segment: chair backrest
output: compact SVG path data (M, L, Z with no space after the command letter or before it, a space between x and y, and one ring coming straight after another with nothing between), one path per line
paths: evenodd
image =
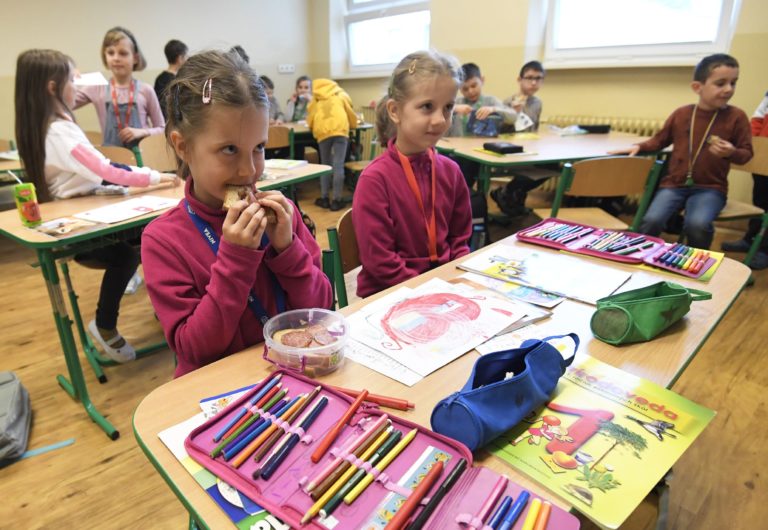
M137 166L136 158L133 152L125 147L117 146L102 146L96 145L95 148L111 161L131 166Z
M768 137L752 137L754 157L748 162L741 166L732 165L730 169L735 169L761 175L768 175Z
M141 154L142 165L163 172L174 172L178 169L176 157L163 134L158 134L145 137L140 141L138 146Z
M272 149L289 148L289 158L294 159L294 133L292 128L280 125L269 126L267 143L264 149Z
M352 209L348 209L339 219L336 226L328 229L329 246L333 252L334 271L333 272L338 302L340 308L345 307L348 303L344 274L352 270L361 265L359 258L359 250L352 220Z
M12 141L8 140L0 139L0 151L9 151L13 150L13 145Z
M100 146L103 142L103 135L101 131L83 131L88 139L94 146Z

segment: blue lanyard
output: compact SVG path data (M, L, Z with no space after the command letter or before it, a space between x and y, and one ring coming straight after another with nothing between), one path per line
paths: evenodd
M214 254L217 254L219 246L219 239L210 224L198 216L185 198L184 203L188 214L203 238L209 245ZM259 321L264 325L269 318L267 311L250 290L248 298L248 305ZM285 311L285 293L274 276L271 271L269 271L275 297L277 309L277 315ZM265 233L262 238L260 249L263 248L270 242Z

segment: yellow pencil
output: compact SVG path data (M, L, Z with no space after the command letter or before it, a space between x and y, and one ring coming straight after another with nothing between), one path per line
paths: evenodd
M358 469L355 465L352 465L309 509L301 519L301 524L304 524L313 518L333 495L340 490L343 485L347 482ZM370 457L387 438L394 428L390 426L382 432L370 447L360 456L360 460L367 461Z
M541 499L535 498L531 503L529 510L521 530L533 530L534 526L536 522L541 505Z
M408 445L415 437L418 430L415 428L407 434L374 468L380 472L383 471ZM375 479L372 473L366 473L365 477L344 497L345 504L351 504L367 487Z

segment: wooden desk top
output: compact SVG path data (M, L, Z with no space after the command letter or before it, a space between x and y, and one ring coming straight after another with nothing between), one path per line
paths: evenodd
M576 331L582 339L581 351L633 374L650 379L663 386L670 386L691 360L738 295L749 277L750 270L739 262L726 258L710 283L697 282L681 276L629 267L633 274L629 287L636 287L663 280L668 280L713 292L713 300L694 303L688 316L665 333L651 342L616 348L594 339L589 330L589 319L594 310L593 306L567 300L556 308L552 317L553 324L564 332ZM165 384L152 391L137 407L133 421L135 435L148 457L188 507L192 508L211 528L229 527L228 518L165 447L158 437L158 433L199 413L198 400L257 382L271 372L271 366L262 359L262 346L255 346ZM448 364L410 388L348 360L335 372L321 378L321 382L351 388L365 388L374 393L400 397L416 403L416 408L410 412L394 411L396 415L429 427L430 413L438 401L464 384L479 354L473 351ZM491 455L480 454L475 461L508 475L525 487L551 498L542 488ZM433 277L454 278L462 273L453 262L408 281L404 285L414 287ZM388 292L385 291L346 308L341 312L348 314ZM522 245L512 236L497 244ZM623 268L628 266L596 259L607 266ZM544 253L556 251L539 247ZM568 504L561 501L561 506L568 508Z
M577 160L608 155L608 151L629 147L633 144L646 140L647 138L627 133L615 132L604 134L589 134L566 136L559 136L547 130L537 131L538 139L515 138L514 134L511 138L454 137L444 138L437 144L439 150L450 153L491 166L508 166ZM475 148L482 148L483 144L490 141L506 141L524 146L525 154L512 154L496 156L476 151Z
M83 240L145 224L161 214L164 210L157 211L85 233L76 233L70 238L56 238L22 225L16 208L0 213L0 234L10 238L26 246L37 248L47 248L63 246L70 242ZM116 203L131 198L121 195L100 196L90 195L71 199L48 202L40 205L42 220L48 221L64 217L70 217L78 213ZM332 171L330 166L315 164L309 164L290 170L269 170L269 175L277 175L276 179L257 181L257 188L264 190L274 189L318 177L322 174ZM144 188L129 188L129 195L149 194L162 197L182 199L184 195L184 184L172 188L168 183Z
M311 134L311 131L307 125L305 121L301 122L286 122L281 125L291 128L294 132L295 135L307 135ZM371 129L373 125L364 121L363 123L359 123L355 129L364 130Z

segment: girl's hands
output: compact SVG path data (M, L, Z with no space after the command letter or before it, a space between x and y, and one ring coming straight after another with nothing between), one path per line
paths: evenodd
M128 127L125 127L118 132L118 136L123 143L128 143L136 141L148 136L148 132L144 129Z
M633 144L630 148L626 148L608 151L607 154L612 155L621 155L636 156L640 150L640 146L637 144Z
M173 187L177 187L180 183L180 179L177 175L169 173L160 173L160 183L171 183Z
M266 232L272 246L278 254L284 250L291 244L293 237L293 230L292 226L293 218L293 206L281 192L277 191L266 191L256 193L256 202L274 214L275 220L267 224L266 228Z

